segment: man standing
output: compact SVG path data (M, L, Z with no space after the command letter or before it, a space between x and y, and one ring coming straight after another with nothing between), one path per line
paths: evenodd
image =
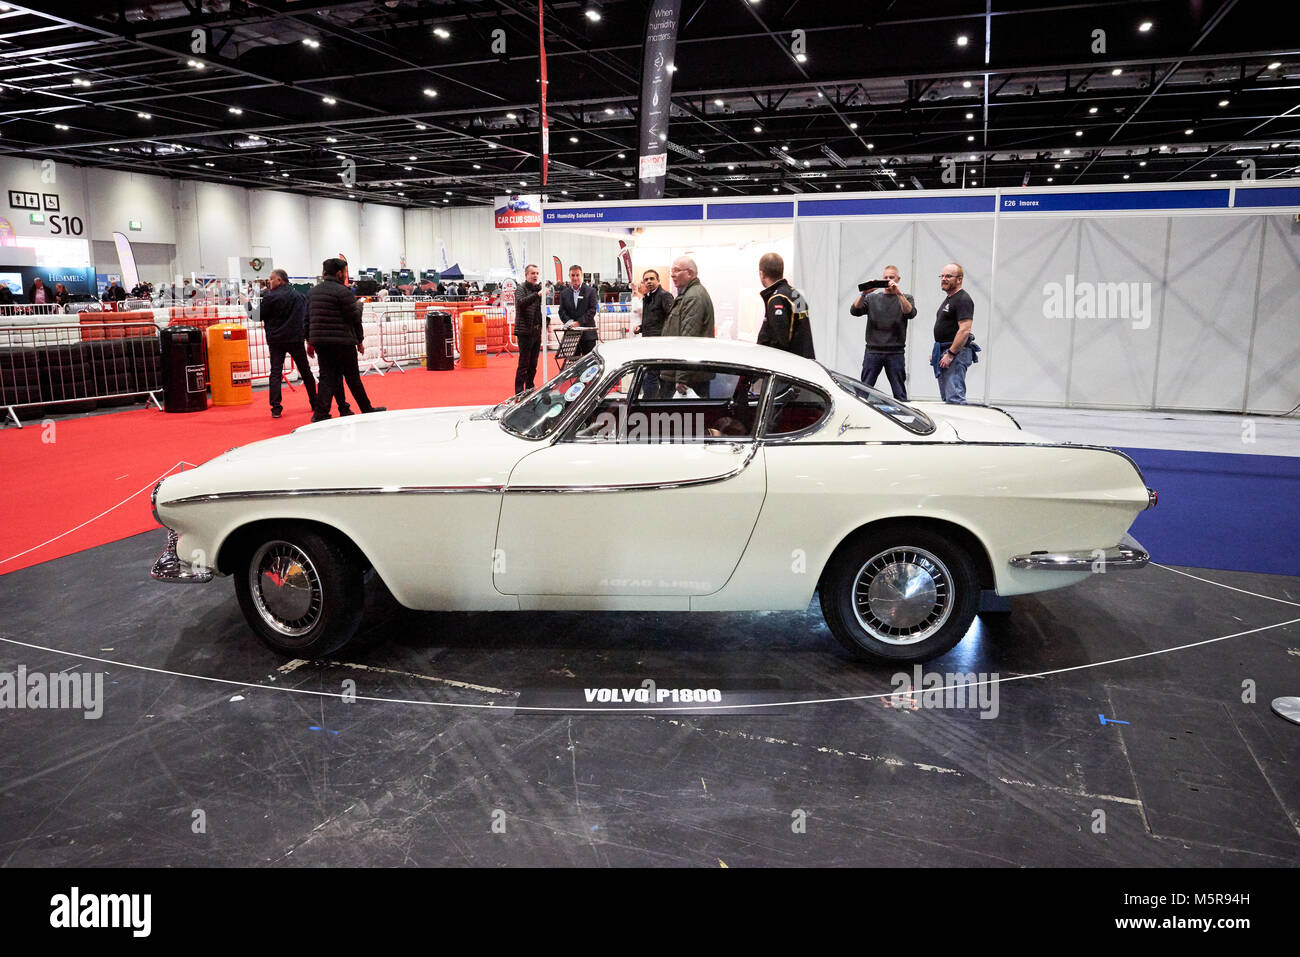
M947 263L940 274L941 287L947 296L936 315L931 363L937 377L942 401L953 404L966 404L965 375L970 365L978 361L977 354L981 349L975 343L972 331L974 310L972 297L962 288L964 272L959 264Z
M316 384L304 347L307 298L289 286L286 270L274 269L270 276L270 289L260 300L259 314L264 326L270 357L269 401L272 418L280 418L282 413L281 396L284 357L288 354L292 359L301 376L312 410L316 410L318 402Z
M757 343L790 352L811 359L815 359L815 353L810 322L801 298L783 276L784 263L780 255L773 252L762 255L759 262L759 274L763 289L760 294L765 304L765 317L757 338Z
M692 258L680 257L673 261L670 272L678 294L663 328L663 335L713 338L715 334L714 307L710 296L698 279L698 267ZM689 388L702 398L709 398L713 373L679 369L667 372L666 377L675 387L676 394L685 394Z
M896 266L888 265L883 270L882 279L890 284L886 288L864 291L850 308L851 316L867 316L864 359L861 379L868 387L874 387L882 368L886 373L894 398L900 401L907 401L905 349L908 321L916 315L914 297L910 294L904 294L900 285L901 276Z
M126 290L119 285L116 279L111 279L101 299L104 302L120 302L128 298Z
M351 414L342 391L344 379L363 413L386 411L384 407L372 406L361 380L357 356L364 353L361 305L346 286L346 263L337 257L323 261L322 280L311 290L308 300L306 338L320 358L320 386L313 422L329 419L331 402L337 393L340 416Z
M587 327L591 331L583 331L576 355L585 355L593 350L597 342L596 315L598 307L596 289L583 282L583 272L581 266L573 265L569 271L569 285L558 293L560 318L564 329L579 327Z
M663 335L663 329L674 302L673 296L661 285L659 275L655 269L648 269L643 274L643 283L646 290L641 301L641 321L634 331L645 337L657 337ZM647 399L667 398L673 386L662 383L656 371L649 370L646 375L643 397Z
M515 307L516 311L515 334L520 348L517 370L514 384L515 394L534 389L537 364L541 347L542 321L540 273L538 265L530 264L525 267L525 279L516 290Z

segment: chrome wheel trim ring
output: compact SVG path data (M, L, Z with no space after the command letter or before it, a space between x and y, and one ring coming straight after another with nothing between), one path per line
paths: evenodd
M323 609L323 591L319 574L310 559L300 547L284 540L273 540L260 545L248 565L248 584L255 608L265 624L279 635L292 638L303 637L319 623Z
M955 603L952 574L939 558L927 550L911 546L901 545L882 550L863 563L853 581L851 596L854 613L859 624L872 638L891 645L912 645L928 639L940 630L950 617Z

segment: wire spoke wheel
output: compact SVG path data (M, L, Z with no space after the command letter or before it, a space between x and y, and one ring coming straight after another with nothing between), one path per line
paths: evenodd
M294 544L279 539L261 544L248 565L249 587L256 610L267 626L285 637L299 637L309 632L319 621L323 610L324 594L320 575L307 553Z
M924 640L937 632L947 621L953 606L952 574L940 559L927 550L909 546L901 546L882 551L869 558L858 571L853 588L854 612L861 627L877 639L892 644L913 644Z

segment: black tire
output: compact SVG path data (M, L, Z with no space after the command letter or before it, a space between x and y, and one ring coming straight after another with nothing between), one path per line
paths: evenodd
M297 658L318 658L344 647L356 634L362 615L364 601L361 564L354 548L339 538L302 526L287 525L268 529L248 541L233 574L239 605L252 630L274 651ZM271 591L276 575L284 584Z
M868 530L851 537L834 553L820 584L819 599L827 623L833 635L850 652L864 660L894 664L923 662L944 654L958 644L968 630L978 608L980 587L974 561L965 547L928 528L897 526L877 531Z

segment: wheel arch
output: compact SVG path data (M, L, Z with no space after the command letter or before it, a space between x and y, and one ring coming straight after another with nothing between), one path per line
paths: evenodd
M218 549L216 559L216 569L223 575L233 574L241 557L248 554L262 533L275 529L295 528L308 530L334 538L352 551L364 571L373 567L373 563L351 537L336 526L318 520L299 518L265 518L250 521L233 529L225 536Z
M871 521L857 527L845 535L831 552L822 568L818 581L819 586L842 552L861 536L896 529L900 531L921 528L927 529L951 539L965 549L974 564L981 589L995 589L996 582L989 550L983 541L972 531L959 523L946 519L923 516L892 516Z

